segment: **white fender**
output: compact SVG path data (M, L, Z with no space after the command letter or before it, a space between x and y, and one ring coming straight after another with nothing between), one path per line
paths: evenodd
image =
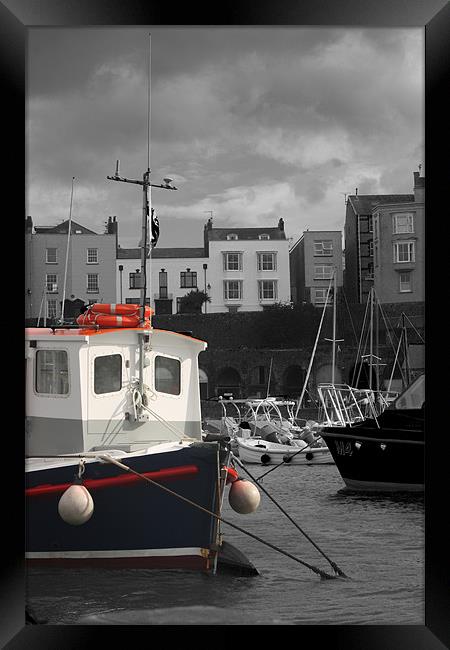
M86 523L91 517L94 510L94 506L92 497L88 490L82 485L73 484L64 492L59 501L58 506L58 512L62 519L67 523L73 525L80 525Z
M248 514L253 512L258 508L260 501L260 493L257 487L252 483L244 479L238 479L232 483L229 492L228 500L233 510L240 514Z

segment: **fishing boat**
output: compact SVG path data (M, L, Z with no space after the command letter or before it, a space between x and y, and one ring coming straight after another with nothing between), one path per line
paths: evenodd
M323 427L321 433L328 446L347 489L354 491L401 492L422 492L424 488L424 456L425 444L424 433L425 373L417 377L396 399L379 414L374 410L371 417L364 418L344 425Z
M213 573L224 569L252 575L258 571L239 551L223 539L221 512L226 493L232 507L240 513L252 512L259 505L259 494L254 484L240 479L232 465L231 449L225 440L202 440L198 354L207 348L207 343L182 333L153 328L151 309L146 300L146 280L154 233L149 223L151 213L149 187L175 189L166 178L163 185L152 185L148 167L140 181L120 177L118 160L115 174L108 179L139 184L144 192L141 249L141 294L139 304L91 304L71 326L63 322L51 328L27 328L25 336L26 412L26 559L29 564L198 570Z

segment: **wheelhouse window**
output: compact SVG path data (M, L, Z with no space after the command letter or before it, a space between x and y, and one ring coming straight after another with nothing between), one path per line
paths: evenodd
M242 252L224 252L223 255L224 271L238 271L242 270Z
M406 241L394 243L394 263L415 262L415 242Z
M57 293L58 291L58 278L57 274L46 274L46 289L47 293Z
M58 262L57 255L57 248L46 248L46 263L49 264L55 264Z
M94 360L94 392L97 394L101 394L120 391L122 387L122 358L120 354L115 354L96 357Z
M51 395L66 395L69 391L68 366L68 356L66 350L37 350L36 355L36 366L35 387L36 393Z
M224 301L231 300L242 300L242 281L238 280L225 280L224 283Z
M402 213L404 214L393 214L393 234L405 234L414 233L413 214L408 214Z
M180 288L197 288L197 272L191 271L188 269L184 272L180 272Z
M277 280L263 280L258 282L258 290L259 300L263 301L268 300L273 301L277 299Z
M87 293L99 293L98 274L87 274Z
M314 242L314 256L332 256L333 252L333 244L332 240L322 240Z
M173 395L179 395L181 391L181 362L177 359L157 355L155 358L155 388L157 391Z
M257 255L257 267L258 271L276 271L276 252L258 252Z
M331 279L332 277L333 271L333 267L330 263L330 265L322 264L315 264L314 267L315 274L314 275L314 279Z
M98 249L96 248L87 248L87 264L97 264L98 262Z

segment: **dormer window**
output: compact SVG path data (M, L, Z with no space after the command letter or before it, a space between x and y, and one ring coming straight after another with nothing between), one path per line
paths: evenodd
M270 235L266 233L263 233L259 235L259 240L270 240Z
M234 233L231 233L227 234L227 240L231 241L232 240L238 240L238 235Z

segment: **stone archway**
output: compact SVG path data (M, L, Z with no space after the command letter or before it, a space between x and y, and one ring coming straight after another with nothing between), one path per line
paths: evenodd
M299 365L289 365L285 370L283 376L283 394L289 397L298 397L301 392L303 387L306 374L305 370Z
M242 383L240 373L234 368L230 367L226 367L219 370L217 376L216 395L219 396L219 395L223 396L231 394L235 399L241 397L241 385Z
M208 376L206 372L201 368L199 368L199 379L200 395L200 399L203 400L207 400L209 395L208 386Z

